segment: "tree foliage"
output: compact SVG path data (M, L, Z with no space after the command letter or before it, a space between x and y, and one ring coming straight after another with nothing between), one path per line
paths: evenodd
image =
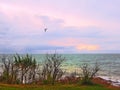
M94 63L96 64L92 67L86 63L82 64L80 68L81 68L82 71L81 76L82 81L80 82L83 84L92 84L92 80L100 69L99 64L98 63Z
M25 83L29 80L31 79L34 80L35 78L35 71L37 64L36 65L36 60L33 58L31 58L33 57L27 54L25 56L21 56L17 54L14 56L15 61L14 59L14 64L16 67L17 69L18 67L19 73L18 74L20 75L20 79L21 83Z
M55 82L55 81L62 77L62 76L64 72L61 68L61 66L63 62L64 60L65 62L65 58L60 55L55 53L56 54L48 54L46 55L46 59L45 63L43 67L43 74L42 72L45 81L47 81L47 82L52 84L53 86Z

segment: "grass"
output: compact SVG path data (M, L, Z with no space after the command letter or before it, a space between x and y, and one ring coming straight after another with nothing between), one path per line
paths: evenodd
M33 85L8 85L0 84L0 90L111 90L111 89L98 85L89 86L85 86L73 85L57 85L53 86L49 85L43 85L39 86ZM114 90L116 90L115 88Z

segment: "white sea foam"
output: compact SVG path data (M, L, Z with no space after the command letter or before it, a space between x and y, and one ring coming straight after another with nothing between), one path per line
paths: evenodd
M110 84L111 82L111 85L115 86L119 86L120 88L120 79L118 79L114 77L110 78L107 76L97 76L109 82Z

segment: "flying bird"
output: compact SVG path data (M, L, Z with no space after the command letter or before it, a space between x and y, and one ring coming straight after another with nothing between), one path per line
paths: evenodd
M46 33L47 29L47 28L45 28L44 30Z

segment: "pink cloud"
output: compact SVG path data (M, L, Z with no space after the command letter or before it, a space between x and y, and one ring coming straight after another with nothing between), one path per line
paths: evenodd
M66 38L68 39L65 38L63 43L62 39L61 41L59 40L55 41L57 40L51 41L49 42L49 46L50 45L63 46L68 47L72 46L73 47L79 51L83 50L92 51L96 50L100 50L100 46L99 45L89 44L82 42L82 40L71 38Z
M0 41L5 42L5 39L9 39L9 37L11 37L10 43L12 43L15 46L21 45L22 47L32 44L41 45L65 46L65 47L69 47L71 46L73 47L79 51L81 50L87 50L90 51L90 50L105 50L105 49L110 50L110 49L118 49L119 48L119 36L120 36L120 32L119 32L120 28L119 25L120 25L119 18L120 15L119 14L115 14L116 12L120 12L116 9L117 11L114 12L113 13L111 12L111 8L110 9L109 11L105 12L103 9L100 12L99 9L97 9L92 7L92 4L94 6L93 0L91 4L91 1L90 1L90 6L87 0L87 2L81 1L84 2L83 5L78 3L79 1L73 1L73 0L71 0L69 5L66 5L66 3L69 2L65 0L65 1L60 2L47 0L45 1L43 0L36 0L36 1L33 1L33 0L3 0L3 1L0 1L0 13L4 14L5 20L2 21L7 22L9 31L6 31L7 34L5 35L8 36L8 38L6 38ZM115 18L118 18L117 20L114 20L114 17L112 19L109 17L109 11L112 13L111 16L115 14ZM43 20L40 16L46 16L48 20ZM48 32L45 33L44 30L45 27L48 27L49 29ZM56 21L56 20L61 20L62 22ZM106 9L105 7L101 7L101 6L99 8L105 8ZM73 2L77 2L73 5ZM5 28L7 25L4 24ZM1 30L4 29L3 27ZM86 6L88 6L86 9ZM107 9L109 9L110 6ZM21 43L21 42L24 42L24 43ZM110 5L112 5L111 3ZM113 7L115 7L114 5ZM90 9L88 7L90 7ZM102 11L104 11L103 13ZM108 16L109 18L107 18ZM4 37L4 35L2 35Z
M47 43L51 45L55 45L58 46L56 45L61 46L66 46L64 47L68 46L72 46L76 45L76 44L78 40L74 38L64 38L64 39L54 40ZM62 41L64 40L65 42Z
M80 51L81 50L86 50L90 51L99 50L100 49L99 45L86 44L80 44L76 46L76 49Z
M23 25L25 25L26 21L25 23L24 20L26 20L23 18L29 18L29 21L27 21L28 24L29 22L30 26L33 24L35 28L36 27L39 27L41 24L41 22L34 18L35 15L39 15L48 16L52 18L61 19L63 19L65 23L64 22L64 26L78 26L76 27L85 26L91 26L92 24L92 27L95 23L94 21L93 23L93 19L91 23L91 21L86 19L79 15L80 16L73 15L75 14L65 13L65 11L59 11L57 10L53 7L47 7L50 5L42 5L41 7L41 5L36 8L35 7L34 5L28 4L27 5L27 6L22 3L22 6L21 4L5 3L0 3L0 7L1 5L0 9L7 17L10 21L11 21L16 18L19 18L19 23ZM32 23L31 25L30 23ZM41 9L38 9L39 8Z

